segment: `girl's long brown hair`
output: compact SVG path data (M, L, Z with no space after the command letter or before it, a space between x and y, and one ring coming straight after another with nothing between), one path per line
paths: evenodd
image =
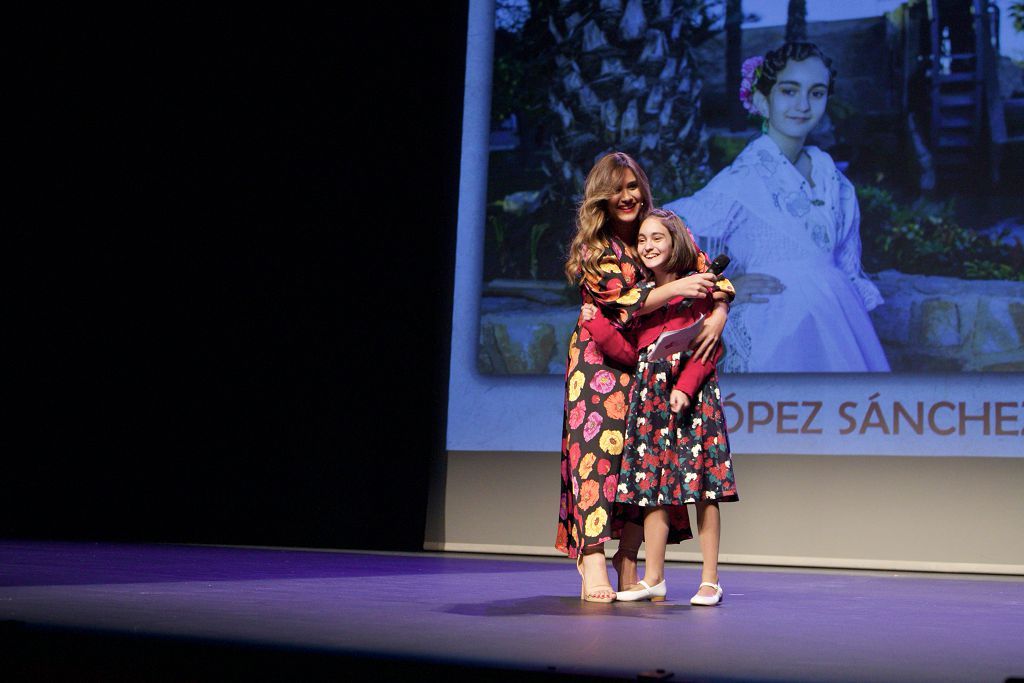
M701 269L701 254L688 227L678 215L668 209L656 208L649 213L648 218L656 218L666 229L671 237L673 242L671 254L665 265L665 270L682 275Z
M598 278L602 275L597 265L601 256L610 243L609 226L611 216L607 200L621 189L623 175L627 169L633 172L640 187L641 201L630 246L635 247L635 236L640 224L650 211L652 204L652 195L647 175L633 158L623 152L612 152L601 158L593 167L586 178L583 198L578 207L575 233L569 247L565 270L566 275L570 282L577 283L586 272Z

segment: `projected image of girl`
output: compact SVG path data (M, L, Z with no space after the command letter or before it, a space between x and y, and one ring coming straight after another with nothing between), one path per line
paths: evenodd
M635 556L643 534L640 526L617 520L613 527L613 515L633 368L607 360L579 319L570 340L566 377L561 466L561 501L555 548L576 559L583 583L581 598L593 602L611 602L616 598L605 567L604 543L621 533L620 551L613 561L619 573L619 587L636 582ZM569 280L579 286L583 303L595 303L615 326L626 326L638 315L655 311L674 297L706 297L709 288L718 288L715 298L725 299L732 286L709 273L697 273L656 287L645 278L635 250L639 226L651 209L652 197L647 175L630 156L616 151L601 158L587 176L565 270ZM724 302L708 314L703 330L695 341L695 355L706 359L715 351L728 314ZM682 519L677 515L669 521L681 533L690 533L684 508ZM700 271L706 270L706 259L702 254Z
M854 188L826 152L803 143L823 116L835 76L829 59L812 43L789 42L763 56L746 60L740 96L747 110L764 117L763 134L748 144L735 160L694 195L665 205L684 218L708 252L726 251L732 259L732 276L743 297L735 302L724 338L728 351L721 368L741 372L834 372L889 371L889 364L867 312L884 302L878 290L861 269L860 215Z

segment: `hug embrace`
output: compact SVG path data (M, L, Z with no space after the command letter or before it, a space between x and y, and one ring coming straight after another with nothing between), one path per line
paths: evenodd
M882 300L860 267L859 211L853 189L827 153L804 143L823 116L834 78L830 62L813 43L787 43L763 56L747 60L740 98L750 112L763 118L762 132L700 192L657 210L646 173L632 157L617 151L603 156L588 173L565 268L568 279L580 288L582 307L569 347L562 442L561 497L555 547L577 561L582 580L581 599L593 602L666 598L664 562L667 544L692 538L687 505L695 505L703 566L694 605L719 605L723 598L717 566L721 528L719 503L739 500L717 375L718 361L739 371L883 371L889 368L867 313ZM664 357L653 353L659 335L700 322L700 330L687 350ZM698 244L729 255L739 291L709 270L709 260ZM617 573L617 590L613 589L606 566L604 542L620 539L612 563ZM644 579L638 580L637 552L646 543ZM778 269L793 260L807 264L803 269Z
M645 173L633 159L622 153L612 153L600 159L588 176L566 271L580 285L584 307L570 341L563 434L562 493L556 547L576 559L582 579L581 598L593 602L666 598L664 571L665 545L692 538L686 503L698 505L698 523L705 562L700 589L692 599L695 604L717 604L723 595L717 580L719 502L737 499L715 369L721 353L719 342L733 293L731 284L708 271L708 259L697 247L681 219L670 212L651 208L651 190ZM651 346L661 332L686 327L700 316L704 321L691 349L656 360L650 358ZM605 564L604 543L614 538L621 540L613 562L618 574L618 592L612 589ZM646 543L645 577L637 581L637 553L642 542Z

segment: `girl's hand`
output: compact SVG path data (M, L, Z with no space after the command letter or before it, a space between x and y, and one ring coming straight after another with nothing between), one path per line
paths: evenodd
M749 273L729 278L736 290L736 297L733 304L748 303L768 303L769 299L765 295L779 294L786 289L780 280L770 275L758 273Z
M594 320L597 314L597 308L595 305L587 303L582 305L581 312L581 316L583 321L590 321Z
M706 273L696 273L674 281L671 285L675 296L681 296L685 298L705 298L719 277L707 271Z
M728 318L729 305L724 303L716 303L712 311L705 317L701 331L697 335L691 343L694 359L698 359L702 362L706 362L715 352Z
M674 389L671 393L670 398L670 406L673 412L679 412L688 408L690 404L690 400L686 393L678 389Z

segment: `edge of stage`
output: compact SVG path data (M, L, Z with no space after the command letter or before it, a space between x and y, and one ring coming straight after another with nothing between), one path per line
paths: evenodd
M692 608L687 601L700 579L695 565L674 563L668 566L669 601L662 603L589 604L578 601L579 580L570 561L501 556L7 540L0 543L0 637L7 680L145 679L149 680L320 679L359 674L385 680L435 676L497 680L665 677L675 680L837 681L842 680L1003 680L1024 674L1024 577L925 574L722 566L725 601L719 608Z

